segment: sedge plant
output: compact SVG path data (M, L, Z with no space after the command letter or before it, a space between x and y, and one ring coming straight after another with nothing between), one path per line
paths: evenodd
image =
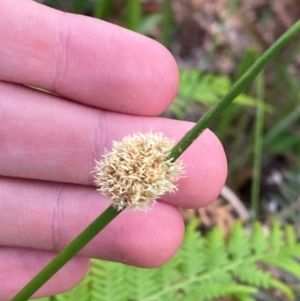
M262 70L271 59L290 41L300 29L300 20L291 27L265 52L259 58L243 75L233 86L231 90L197 122L193 128L185 134L183 138L174 146L170 149L159 153L159 162L155 162L160 166L166 166L181 173L183 169L180 163L172 165L182 154L197 138L232 102L245 88ZM72 258L115 218L125 209L127 205L133 204L134 208L139 206L127 199L122 202L120 207L114 202L66 247L14 297L10 301L26 301L45 283ZM164 192L176 189L170 184L178 178L178 173L173 174L169 173L171 177L170 182ZM104 193L111 196L115 195L115 189L120 189L114 186L119 184L113 181L113 186L110 188L105 189ZM160 196L164 191L157 189L154 194L150 193L149 201L153 201L155 196ZM130 188L136 182L133 182L127 187ZM142 207L143 209L146 202L143 201ZM161 155L165 152L165 158Z

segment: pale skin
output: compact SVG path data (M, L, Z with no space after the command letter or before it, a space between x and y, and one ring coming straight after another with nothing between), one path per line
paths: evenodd
M119 140L129 133L155 131L162 132L169 137L179 140L194 124L155 117L168 107L176 93L178 85L178 72L176 64L170 53L155 41L105 22L86 17L62 13L29 0L0 0L0 226L0 300L8 300L41 269L52 258L109 205L109 200L95 191L91 171L95 165L94 161L101 158L105 148L110 149L113 140ZM149 213L136 211L124 212L115 220L70 262L34 296L43 296L56 294L75 286L85 274L91 257L115 261L142 267L155 267L168 261L176 252L181 244L184 232L183 220L178 207L197 208L207 205L217 197L225 181L227 170L226 158L221 144L211 131L206 130L182 156L186 166L186 177L179 181L178 193L164 195ZM39 87L59 95L59 97L28 88L24 85Z

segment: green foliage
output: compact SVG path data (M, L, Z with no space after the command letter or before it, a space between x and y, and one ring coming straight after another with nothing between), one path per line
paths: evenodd
M238 80L242 75L244 75L251 66L256 61L260 54L258 50L251 48L249 49L245 49L245 50L237 66L236 71L234 75L234 80Z
M289 226L283 229L280 223L275 222L269 235L265 234L262 226L258 223L254 224L252 231L246 231L241 222L236 222L228 237L224 237L220 228L216 227L206 236L201 235L196 229L197 221L192 221L187 227L185 237L181 248L174 258L162 267L147 270L116 263L93 260L88 275L77 287L66 293L51 298L52 301L82 300L87 301L132 301L137 300L141 301L160 300L195 300L199 301L212 300L221 297L229 297L242 301L255 301L255 293L262 289L269 292L273 289L280 291L290 299L294 298L293 292L288 285L277 279L269 272L267 267L277 267L295 276L300 278L300 264L295 260L300 257L300 244L296 240L293 228ZM51 301L44 297L42 301Z
M94 276L91 276L92 269L91 269L86 277L81 281L80 285L77 286L68 292L49 298L48 299L44 298L38 301L72 301L77 300L84 301L88 301L92 300L92 297L97 291L94 287L90 286L90 283L94 283L96 279L97 278L91 278Z
M142 13L141 4L139 0L128 0L127 3L127 18L126 22L127 28L134 31L138 31L139 27L141 23L142 17Z
M265 145L269 148L272 153L277 154L283 154L288 151L294 149L296 153L300 151L299 142L299 136L297 133L297 125L299 125L300 119L300 106L293 107L293 109L268 131L265 138Z
M223 96L231 89L233 85L228 76L222 75L216 75L208 73L203 75L199 69L182 69L180 72L180 84L178 94L170 107L170 111L178 118L183 119L186 117L187 110L191 108L191 105L199 103L209 106L216 104L222 96ZM272 107L264 104L261 100L254 98L243 93L242 93L232 102L239 105L256 107L259 106L263 108L267 111L271 111Z
M163 12L162 25L161 42L163 45L169 49L171 49L172 39L172 34L174 27L174 21L172 5L172 0L164 0L163 3Z
M109 15L112 9L112 8L114 1L112 0L100 0L96 1L93 13L93 16L96 18L102 19L106 19Z

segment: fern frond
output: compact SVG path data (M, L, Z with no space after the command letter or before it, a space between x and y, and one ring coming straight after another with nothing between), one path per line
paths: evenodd
M242 265L237 269L233 270L233 275L240 281L244 283L250 284L256 287L261 287L266 289L270 288L272 284L271 281L272 278L270 273L263 271L258 269L254 263L247 263L249 264Z
M182 69L180 72L180 84L178 94L172 103L169 109L175 114L177 118L184 118L188 110L195 104L201 103L207 106L213 105L230 90L232 84L228 76L220 75L216 75L209 73L205 74L197 69ZM260 107L265 111L270 112L273 110L272 106L264 104L260 99L257 99L245 94L241 93L236 98L233 103L241 106Z
M193 269L191 268L193 264L190 261L186 268L183 264L183 268L182 269L182 264L180 260L186 256L184 255L182 256L177 256L164 265L159 268L155 269L154 280L157 286L157 292L159 292L166 288L170 287L171 288L175 282L183 276L181 275L190 275L194 273ZM168 295L167 293L165 296L166 299L168 296L172 297L172 294Z
M297 257L299 258L300 256L300 244L298 243L297 242L295 231L293 227L289 225L289 226L286 227L285 236L286 234L286 242L287 244L285 248L284 248L286 256L287 255Z
M122 264L110 262L105 262L98 260L93 260L91 266L89 275L92 280L90 283L90 287L91 301L112 301L110 300L118 301L122 301L127 299L128 292L126 277L126 266Z
M237 300L242 301L255 301L257 300L252 297L247 293L235 293L231 296Z
M50 298L46 301L70 301L77 300L86 301L90 301L91 299L91 292L89 288L90 282L90 278L88 275L80 282L81 283L71 290L65 293L60 294L54 297Z
M286 228L286 233L287 243L289 247L291 247L296 246L296 242L297 242L295 233L293 227L290 225L289 224ZM300 252L299 253L300 255Z
M271 286L276 289L277 289L282 292L288 297L291 299L294 299L295 297L295 295L291 288L289 286L282 282L277 280L277 279L272 278L271 281Z
M177 261L180 270L184 277L188 277L196 275L200 272L205 268L203 263L205 259L204 258L203 250L204 240L196 229L199 221L195 219L193 220L187 225L184 240L180 249L175 257L172 261Z
M204 262L203 263L206 270L210 270L218 268L219 269L224 266L228 263L227 253L225 249L225 243L222 231L219 227L215 227L207 236L203 247L203 258Z
M259 254L267 251L268 249L268 242L264 233L262 226L259 222L255 222L253 228L253 232L249 240L251 249L257 254Z
M243 301L254 301L256 292L260 290L268 290L263 293L276 289L285 294L288 298L293 299L294 295L290 287L272 275L265 266L278 267L300 278L300 265L297 260L300 256L300 244L297 240L293 228L289 226L284 230L280 223L274 223L269 235L265 234L261 224L256 223L250 233L244 229L241 221L235 224L227 238L224 237L220 228L216 227L205 237L196 230L197 221L193 221L187 226L184 240L181 248L171 261L159 268L147 270L131 267L116 263L94 260L86 279L74 290L56 297L55 301L81 300L88 301L161 301L205 301L214 300L221 297L228 297Z
M155 276L156 272L155 269L141 269L133 267L128 267L126 272L127 280L127 287L130 297L131 300L140 300L158 291L158 286L156 282L155 281Z
M231 229L227 245L227 250L230 256L236 260L241 259L245 257L248 257L251 251L250 247L249 238L250 237L247 237L245 232L242 226L242 222L241 221L237 221Z
M283 239L283 234L284 234L281 227L281 223L279 221L275 221L272 228L271 233L269 237L269 241L274 251L279 251L285 244L284 240Z
M286 256L284 252L277 252L279 253L272 254L268 256L262 256L261 261L269 265L280 268L290 273L298 278L300 278L300 267L299 263L290 257Z
M254 293L258 290L252 287L235 283L232 279L230 273L219 273L222 275L214 277L214 279L209 279L200 283L199 286L194 285L185 290L185 292L188 298L195 296L194 300L204 301L207 300L214 300L221 297L226 296L231 296L235 292L247 293L249 294Z

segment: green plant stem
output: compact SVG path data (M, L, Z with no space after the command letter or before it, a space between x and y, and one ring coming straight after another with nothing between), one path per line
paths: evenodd
M173 17L172 0L164 0L163 3L163 7L162 30L162 34L161 41L164 46L169 49L171 48L171 37L174 20Z
M186 134L172 150L169 157L174 161L195 141L198 137L232 102L246 87L260 72L273 57L289 42L300 29L300 21L298 21L288 30L266 51L262 55L244 74L233 86L231 90L214 106L201 118L191 130L186 133Z
M128 0L127 3L127 27L129 29L136 32L139 32L139 28L142 20L142 9L141 4L139 0Z
M102 19L106 19L111 11L113 6L114 1L112 0L99 0L95 3L94 12L93 10L93 15L95 18Z
M85 2L85 0L75 0L73 3L74 12L78 14L81 13L82 10L84 6Z
M10 301L23 301L27 300L44 284L59 270L70 260L90 241L104 228L117 216L123 211L117 211L114 207L110 206L94 221L82 232L64 249L39 273Z
M229 92L222 98L218 104L211 108L183 138L179 142L172 150L169 157L174 161L186 150L201 133L206 128L215 120L244 89L259 73L265 66L292 38L300 29L300 21L298 21L272 45L240 79L235 84ZM26 301L49 279L74 256L91 240L108 224L118 215L122 212L110 207L103 213L78 236L55 258L36 276L10 301Z

